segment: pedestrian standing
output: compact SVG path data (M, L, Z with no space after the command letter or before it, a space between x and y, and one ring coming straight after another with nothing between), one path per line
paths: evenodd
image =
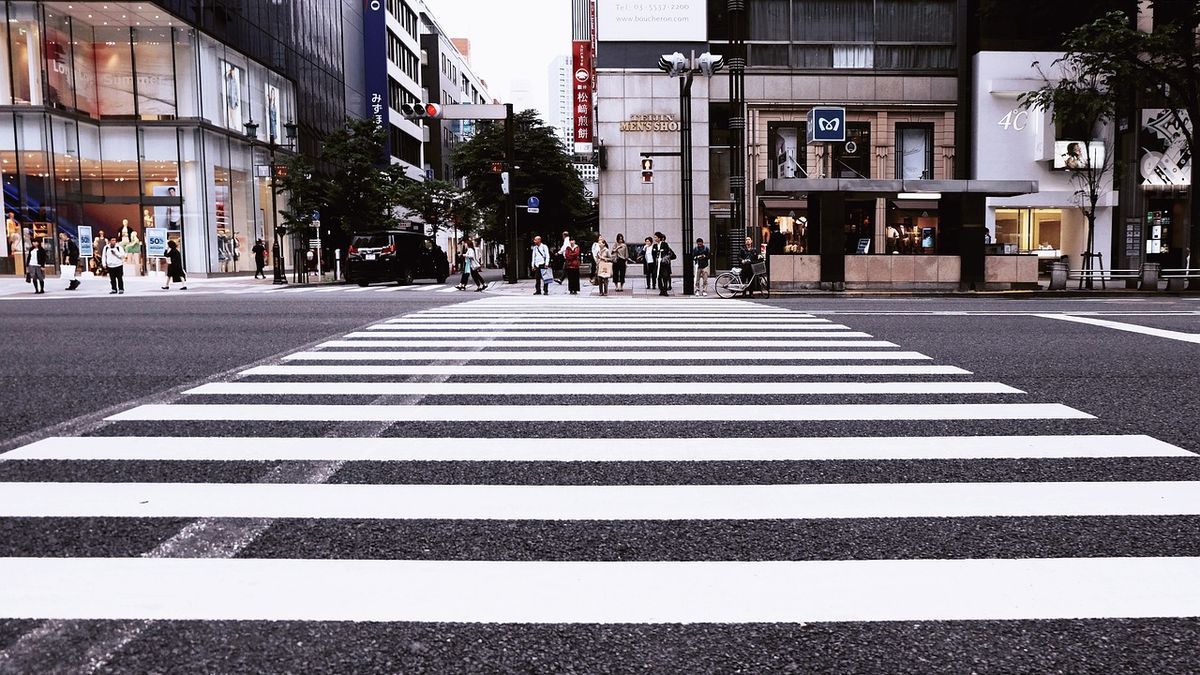
M597 241L593 242L590 250L592 261L590 282L593 286L598 284L598 277L597 268L601 237L598 237Z
M623 234L619 233L615 236L615 241L611 253L612 257L613 271L612 282L616 292L622 292L625 281L626 271L629 260L628 253L628 248L624 240Z
M76 267L79 263L79 248L76 242L65 232L60 232L59 236L61 244L60 248L62 265L61 269L62 275L69 280L69 284L66 290L76 290L80 284Z
M531 262L532 274L535 280L535 295L542 295L544 290L544 295L549 295L549 282L554 279L549 248L543 243L541 237L535 235L531 249Z
M47 262L47 252L42 246L42 239L38 237L33 239L25 261L26 267L26 280L32 283L36 294L45 294L45 266Z
M613 265L611 253L607 242L602 236L598 238L597 245L596 261L595 263L597 284L599 288L599 295L604 296L608 295L609 282L612 275Z
M709 269L711 254L710 250L705 244L703 238L697 238L695 247L693 248L692 255L695 267L695 286L694 293L704 296L707 296L707 287L709 276Z
M650 289L657 288L657 284L656 269L653 254L653 239L647 236L644 241L644 245L638 259L643 263L643 270L645 278L646 289Z
M265 267L267 255L267 248L263 240L259 238L252 249L256 268L255 277L265 279Z
M181 290L186 290L186 275L183 268L181 252L176 241L172 239L167 241L167 250L166 255L168 262L166 274L167 278L166 285L162 287L165 290L169 290L171 282L173 281L182 283Z
M656 265L656 276L660 296L668 296L671 285L671 261L675 259L676 255L667 243L665 235L660 232L656 232L653 248Z
M110 279L111 294L124 294L124 264L126 256L125 249L118 245L118 240L114 237L109 239L108 245L104 250L103 256L105 269Z
M99 230L94 240L93 253L93 259L92 263L94 272L99 275L105 275L107 272L104 263L104 251L108 246L108 239L106 238L103 230Z
M580 276L581 250L574 239L570 239L569 244L564 254L565 264L565 271L568 282L569 293L572 295L578 294L580 289Z
M567 276L565 261L566 252L572 242L568 232L564 231L562 234L562 244L558 251L558 256L561 262L561 273L557 278L557 282L561 285Z

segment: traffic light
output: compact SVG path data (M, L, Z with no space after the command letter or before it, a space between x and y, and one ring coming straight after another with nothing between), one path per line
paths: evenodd
M680 52L660 56L658 67L672 77L679 77L685 74L689 69L688 59Z
M500 178L501 192L506 195L510 193L510 177L509 172L505 171L500 173Z
M429 103L425 104L417 103L406 103L401 106L401 112L403 117L410 120L417 121L440 118L442 113L442 108L439 104Z
M653 158L643 157L641 161L642 165L642 184L651 184L653 181Z
M716 72L720 70L724 67L724 59L721 55L717 55L706 52L698 56L698 66L701 73L706 77L710 77Z

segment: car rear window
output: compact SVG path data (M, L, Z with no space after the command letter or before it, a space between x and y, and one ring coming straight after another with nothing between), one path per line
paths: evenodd
M389 244L389 237L385 234L380 234L376 235L360 235L355 237L352 241L351 245L356 248L383 248Z

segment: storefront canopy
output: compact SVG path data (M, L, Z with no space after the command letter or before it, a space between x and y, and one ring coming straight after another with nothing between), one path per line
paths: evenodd
M850 195L893 197L902 193L955 194L960 195L974 194L989 197L1006 197L1038 193L1038 182L1029 180L886 180L864 179L815 179L785 178L759 181L755 189L758 196L797 196L812 193L829 193L840 192Z

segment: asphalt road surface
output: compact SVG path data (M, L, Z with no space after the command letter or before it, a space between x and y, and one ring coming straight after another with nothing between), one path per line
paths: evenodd
M1194 672L1200 658L1200 299L1192 297L1041 299L775 299L765 302L678 298L568 297L343 288L331 290L0 300L0 387L0 673L433 672Z

